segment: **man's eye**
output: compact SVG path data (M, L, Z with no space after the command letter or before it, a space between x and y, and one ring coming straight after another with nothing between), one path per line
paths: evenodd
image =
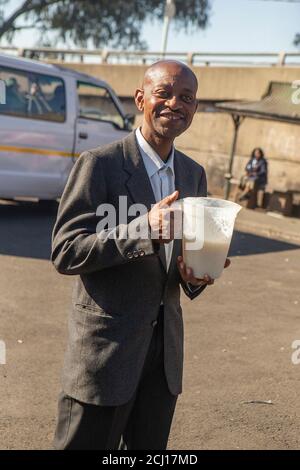
M167 98L169 95L170 94L166 91L165 91L161 90L163 91L159 91L158 90L157 95L163 98Z
M188 103L193 101L193 97L189 95L185 95L182 97L185 102L189 102Z

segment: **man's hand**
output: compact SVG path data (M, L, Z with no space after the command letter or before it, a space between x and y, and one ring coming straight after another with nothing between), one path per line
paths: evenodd
M197 286L210 285L214 284L214 280L208 275L205 275L203 279L201 279L194 277L193 271L191 268L187 268L182 256L177 257L177 263L178 269L183 280L184 281L196 287ZM231 263L230 259L227 258L225 263L224 268L227 268Z
M178 199L179 193L178 191L174 191L172 194L166 197L153 206L148 215L149 224L151 229L151 237L157 242L161 244L168 243L174 239L174 210L169 206Z

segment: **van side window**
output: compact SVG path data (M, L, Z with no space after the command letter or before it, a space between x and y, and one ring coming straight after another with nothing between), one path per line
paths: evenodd
M102 121L111 122L115 124L120 128L124 128L124 120L119 110L113 100L109 92L106 88L80 81L77 84L77 89L79 104L79 116L84 118Z
M0 113L20 117L60 122L65 122L66 109L65 90L64 83L60 78L41 74L10 69L0 66L0 79L4 82L6 90L6 103L0 106Z
M25 73L18 72L0 67L0 78L4 84L5 88L5 103L2 105L0 105L0 113L9 114L16 116L26 117L26 113L27 103L26 96L29 90L29 85L28 78Z

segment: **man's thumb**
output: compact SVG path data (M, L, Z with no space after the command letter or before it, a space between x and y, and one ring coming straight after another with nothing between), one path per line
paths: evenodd
M164 198L162 202L165 204L170 205L175 201L177 200L179 195L179 191L175 190L177 191L175 191L170 195L165 198Z

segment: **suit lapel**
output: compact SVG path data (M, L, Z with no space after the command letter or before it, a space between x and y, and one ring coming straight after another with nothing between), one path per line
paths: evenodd
M124 169L129 175L125 184L132 198L135 203L142 203L146 205L148 212L150 209L152 204L156 204L154 193L141 156L139 151L134 132L133 132L123 140L124 162Z
M186 167L183 163L180 154L177 150L175 150L174 161L175 183L175 189L179 191L179 199L182 199L188 196L189 194L188 192L190 188L188 187L187 180L188 175Z
M124 163L124 169L129 176L125 184L132 199L135 203L142 203L146 205L148 212L151 208L151 205L156 203L155 198L150 181L139 150L135 135L135 132L131 132L123 141ZM165 271L166 269L166 259L164 246L160 245L159 256Z

